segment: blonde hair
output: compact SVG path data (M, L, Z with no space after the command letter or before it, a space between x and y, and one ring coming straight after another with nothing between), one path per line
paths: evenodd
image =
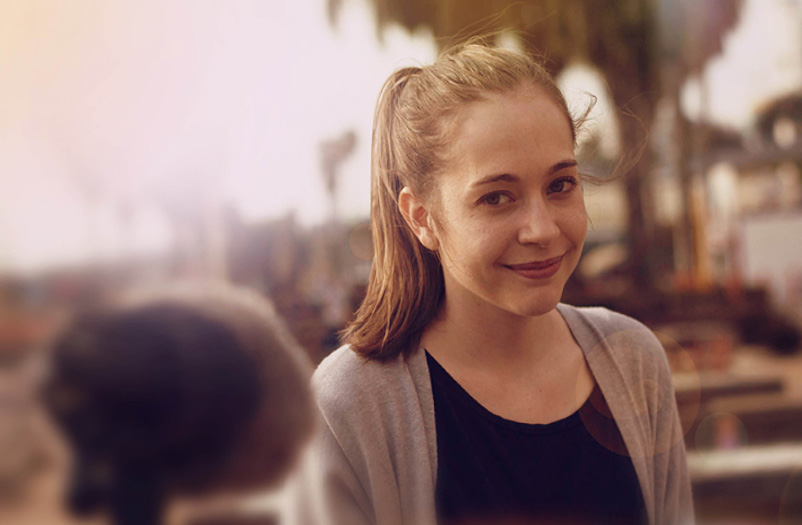
M353 319L344 330L342 339L363 357L382 360L413 350L423 331L438 313L445 292L442 268L437 254L422 245L405 221L398 207L398 196L405 186L425 200L430 198L435 176L449 160L446 156L456 114L464 105L491 93L503 93L528 84L539 87L559 104L571 125L574 144L578 125L571 116L561 92L540 61L531 56L489 46L479 40L473 40L444 52L433 65L421 67L408 67L395 71L383 85L377 103L373 122L371 177L371 226L374 248L374 258L366 296Z

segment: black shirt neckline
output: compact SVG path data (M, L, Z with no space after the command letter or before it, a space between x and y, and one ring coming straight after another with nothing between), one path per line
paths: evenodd
M593 391L583 403L581 407L568 416L549 423L526 423L507 419L492 412L486 408L468 393L440 364L424 347L425 353L429 367L430 374L434 374L441 385L446 388L451 397L464 406L475 412L493 424L506 430L531 434L555 434L567 431L577 425L582 423L582 418L580 413L589 409L593 409L591 399L599 387L595 385Z

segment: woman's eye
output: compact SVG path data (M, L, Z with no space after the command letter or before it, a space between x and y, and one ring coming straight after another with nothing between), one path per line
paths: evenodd
M572 177L563 177L565 178L558 179L554 181L549 185L548 190L549 193L564 193L569 191L574 188L577 184L577 180Z
M491 192L481 197L480 203L485 204L491 206L496 206L507 203L511 200L510 196L502 192Z

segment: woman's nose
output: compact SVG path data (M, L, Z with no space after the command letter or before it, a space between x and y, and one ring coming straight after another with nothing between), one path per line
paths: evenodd
M547 245L560 236L560 230L553 212L545 202L535 202L528 205L525 210L519 230L518 238L520 243L525 244L532 244Z

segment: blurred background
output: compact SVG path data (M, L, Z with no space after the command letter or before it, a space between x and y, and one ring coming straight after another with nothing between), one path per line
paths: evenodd
M581 264L566 290L564 301L579 305L605 305L640 319L657 332L668 351L685 431L699 519L702 523L793 523L802 516L802 0L286 0L122 1L0 0L0 459L0 523L74 523L59 507L60 479L68 459L37 410L35 361L50 333L71 311L120 290L178 280L227 281L268 295L315 363L337 347L337 334L360 301L370 269L369 152L373 106L383 80L396 68L432 62L440 49L476 34L492 34L498 45L541 53L577 114L598 98L577 151L582 169L608 182L585 188L592 223ZM273 505L255 500L247 508L255 515L271 516Z

